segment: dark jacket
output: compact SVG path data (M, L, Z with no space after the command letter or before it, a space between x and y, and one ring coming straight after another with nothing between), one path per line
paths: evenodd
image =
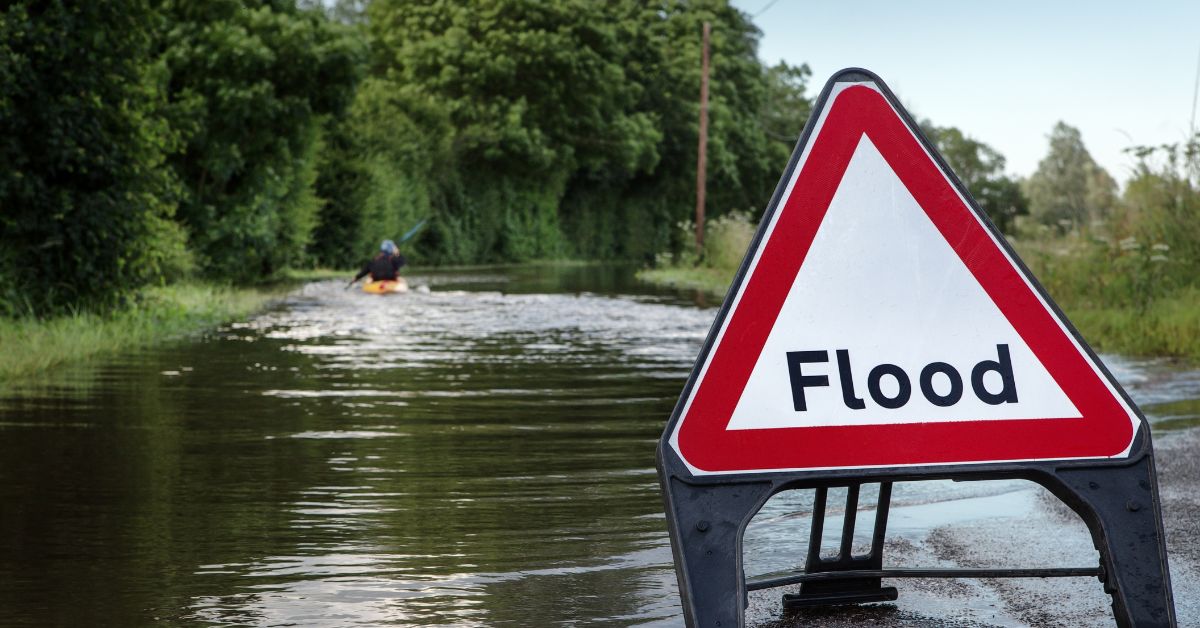
M355 277L354 282L369 274L371 275L372 281L389 280L395 280L398 276L398 270L405 265L406 261L400 254L390 255L381 252L374 258L365 265Z

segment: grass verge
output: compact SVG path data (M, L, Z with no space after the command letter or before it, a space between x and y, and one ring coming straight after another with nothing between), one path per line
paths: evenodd
M135 305L106 314L80 313L44 319L0 319L0 385L38 374L63 364L73 363L163 341L251 314L286 293L289 285L282 284L263 288L235 288L195 283L187 283L145 290Z
M718 297L724 295L730 284L733 274L728 271L704 267L664 267L666 268L644 269L637 272L636 277L640 280L661 286L689 290L697 290L710 293Z
M1093 347L1100 351L1133 355L1181 357L1200 361L1200 288L1191 287L1155 300L1143 307L1119 307L1073 306L1069 303L1061 304L1070 319Z

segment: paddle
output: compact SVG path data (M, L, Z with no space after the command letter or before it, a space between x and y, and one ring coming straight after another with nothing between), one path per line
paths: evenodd
M412 238L428 221L428 219L423 219L401 237L397 243L398 244L402 244Z

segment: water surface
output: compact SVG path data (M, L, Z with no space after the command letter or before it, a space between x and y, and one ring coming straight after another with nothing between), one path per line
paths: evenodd
M654 448L718 304L637 284L628 269L585 267L484 269L410 277L430 291L382 297L344 290L340 281L314 282L262 315L166 346L62 370L46 379L0 391L0 625L127 625L205 623L216 625L678 625L680 612L654 465ZM1195 422L1200 379L1168 363L1109 360L1123 381L1165 421ZM747 573L795 567L807 541L789 522L805 520L805 495L773 501L747 536ZM899 504L1006 493L1013 487L922 482L924 488L896 490Z

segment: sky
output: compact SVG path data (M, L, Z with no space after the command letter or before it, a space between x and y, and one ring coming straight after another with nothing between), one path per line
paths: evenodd
M1079 129L1090 153L1119 183L1127 180L1136 161L1122 150L1130 146L1181 142L1188 137L1200 51L1200 1L1108 1L1070 2L1066 0L936 1L733 0L734 5L751 16L763 33L758 54L765 63L808 64L813 72L809 91L814 97L833 73L845 67L861 67L878 74L916 118L930 118L937 126L954 126L1005 155L1010 175L1029 176L1048 151L1047 135L1059 119Z

